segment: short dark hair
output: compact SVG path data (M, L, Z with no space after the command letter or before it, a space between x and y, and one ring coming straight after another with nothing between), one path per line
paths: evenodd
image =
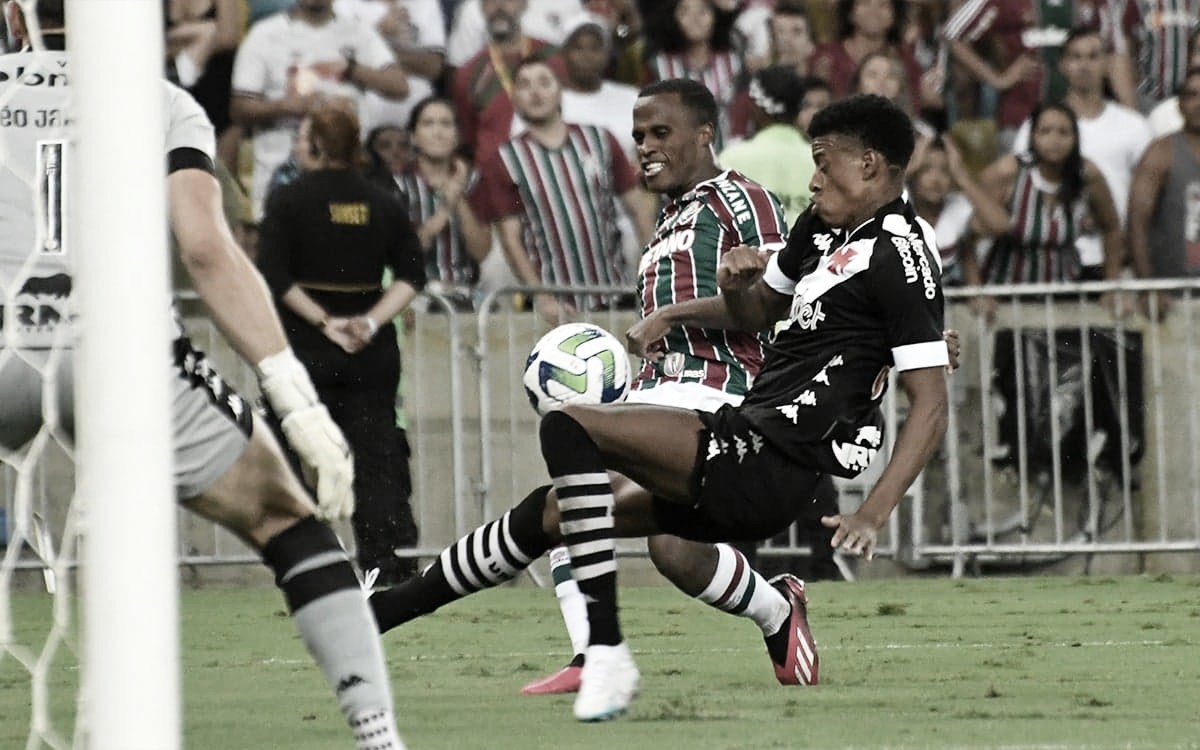
M542 56L530 55L519 60L512 70L512 77L514 81L523 69L537 65L542 65L547 67L551 72L556 80L561 81L559 73L546 57Z
M715 130L718 126L719 116L718 106L712 93L703 83L687 78L676 78L654 82L641 89L638 98L666 94L675 94L689 111L696 126L710 124Z
M1094 24L1083 24L1074 26L1069 30L1062 44L1061 49L1064 53L1070 45L1079 39L1094 36L1099 37L1103 43L1104 38L1100 28ZM1109 51L1107 44L1104 44L1105 52Z
M900 107L888 99L877 95L859 94L834 102L816 113L809 126L809 139L832 135L844 135L854 138L867 148L881 153L890 165L903 171L907 166L915 147L915 134L911 119Z
M838 40L845 40L854 34L855 28L852 17L856 0L839 0L835 10ZM886 32L886 39L889 44L901 44L903 29L907 19L908 7L908 0L890 0L894 18L892 25Z

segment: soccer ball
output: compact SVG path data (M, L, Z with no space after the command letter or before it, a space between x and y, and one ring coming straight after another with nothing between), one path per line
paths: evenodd
M523 382L531 404L540 415L568 404L597 404L619 402L625 398L630 386L631 368L626 350L617 338L603 328L585 323L569 323L554 328L536 343L526 361Z

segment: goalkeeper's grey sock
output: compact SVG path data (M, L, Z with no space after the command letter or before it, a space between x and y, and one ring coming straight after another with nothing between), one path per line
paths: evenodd
M563 412L553 411L544 416L540 428L540 440L543 456L555 487L560 517L560 526L570 557L574 577L587 602L589 626L589 645L619 645L622 640L617 614L616 565L613 511L614 497L602 457L595 443L579 423Z
M359 750L392 750L403 747L394 726L392 696L384 656L370 611L363 599L357 578L344 549L330 528L309 516L272 538L263 548L263 559L274 572L277 584L284 594L296 626L305 644L336 693L342 712L355 731Z
M390 589L373 593L369 600L380 631L385 632L412 619L427 614L448 603L468 595L513 579L533 561L545 553L551 547L551 540L541 526L549 485L536 488L520 503L497 520L485 524L463 537L443 551L435 562L420 574Z

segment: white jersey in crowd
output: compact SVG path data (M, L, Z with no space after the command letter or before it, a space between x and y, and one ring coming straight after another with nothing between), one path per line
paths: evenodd
M372 91L365 92L361 115L362 132L364 137L373 129L382 125L407 126L411 113L417 103L434 94L433 82L406 70L410 93L402 100L392 100ZM410 35L403 43L406 48L445 54L447 40L445 17L439 0L396 0L408 14ZM333 8L336 15L352 17L374 29L388 10L389 4L375 0L335 0Z
M1147 119L1134 110L1109 100L1099 116L1092 118L1079 118L1080 148L1083 156L1094 163L1106 180L1122 225L1125 225L1133 171L1153 137ZM1083 235L1076 243L1083 266L1098 266L1103 264L1103 252L1100 238L1094 235ZM1030 122L1026 120L1020 127L1014 140L1013 151L1019 155L1029 149Z
M66 124L70 118L67 53L63 51L13 53L0 56L0 265L0 304L5 311L0 345L43 349L53 344L58 323L68 321L74 246L70 224L72 201L67 185L72 156ZM201 107L186 92L164 81L163 86L167 118L166 152L179 148L194 148L212 158L216 148L211 124Z
M580 0L529 0L521 19L522 34L559 46L564 41L568 22L583 12L583 6ZM455 12L447 46L447 64L452 67L460 67L486 46L488 39L487 26L481 7L480 0L461 0Z
M562 93L562 113L564 121L601 126L614 135L627 157L636 161L636 147L632 136L633 118L633 108L638 96L638 90L626 84L605 80L597 92L580 92L564 87Z
M284 11L263 19L253 25L238 48L232 78L233 94L272 100L283 99L291 89L304 93L315 91L351 99L359 105L361 120L365 99L359 89L351 84L319 76L311 66L317 63L344 59L351 55L358 63L372 67L381 67L396 62L390 48L374 28L353 17L337 16L326 24L315 26L294 18L288 11ZM256 220L261 219L266 192L272 172L288 158L300 118L284 118L270 126L255 129L252 134L254 159L251 198Z

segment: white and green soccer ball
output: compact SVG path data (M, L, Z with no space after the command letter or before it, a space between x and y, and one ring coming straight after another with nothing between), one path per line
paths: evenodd
M586 323L571 323L558 326L543 336L534 346L526 361L523 382L531 404L540 415L569 404L599 404L619 402L626 398L630 387L631 371L628 354L620 341L605 329Z

